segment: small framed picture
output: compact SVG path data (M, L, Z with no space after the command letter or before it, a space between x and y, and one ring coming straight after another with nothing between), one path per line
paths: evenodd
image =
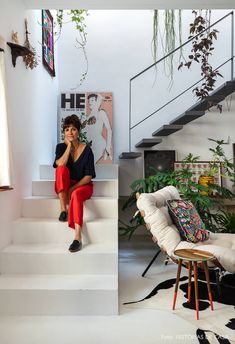
M146 178L155 174L156 172L157 171L162 172L170 170L174 170L174 165L176 154L175 150L145 150L144 153L144 178Z
M210 162L208 161L200 161L192 163L185 163L181 161L176 161L174 164L174 169L175 171L180 170L187 167L188 168L189 168L193 175L192 176L191 180L196 183L198 183L199 177L205 173L209 168L210 166ZM222 185L221 176L221 167L219 162L215 164L217 165L218 163L218 170L216 174L214 176L214 183L220 186Z
M49 10L42 10L42 56L43 64L51 76L55 77L54 51L54 47L53 26L53 18Z

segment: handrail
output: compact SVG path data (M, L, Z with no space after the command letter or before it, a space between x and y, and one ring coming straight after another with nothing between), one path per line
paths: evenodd
M130 127L130 129L132 129L134 128L156 113L161 110L168 105L185 93L193 87L195 86L205 78L201 78L201 79L192 85L176 96L162 106L152 113L146 117L142 120L135 124L134 126ZM235 56L234 56L230 58L213 70L216 70L220 68L227 63L232 60Z
M140 72L130 79L129 84L129 152L131 152L131 130L162 109L179 97L185 93L205 78L201 79L194 84L178 95L149 115L142 120L137 123L133 126L131 126L131 85L132 81L165 59L186 45L191 41L209 29L210 29L231 15L231 29L232 33L231 38L231 58L226 61L222 64L215 69L217 69L221 67L230 61L231 61L231 81L233 78L233 74L234 70L233 65L233 61L235 57L234 54L234 13L235 12L231 11L224 16L196 35L192 37L181 45L151 65Z
M210 25L210 26L199 33L191 38L187 41L170 52L166 55L162 57L162 58L155 62L151 65L140 72L130 79L131 82L133 80L145 72L150 69L154 66L168 57L183 47L191 41L202 34L203 33L217 24L221 21L223 20L230 15L233 15L233 11L231 11L223 17L218 20L214 23Z

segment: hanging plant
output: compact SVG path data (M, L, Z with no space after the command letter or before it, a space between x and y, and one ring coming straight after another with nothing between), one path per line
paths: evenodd
M66 22L64 22L64 10L57 10L56 16L57 22L55 25L57 27L58 25L58 33L56 29L55 32L56 37L57 35L57 40L58 40L61 34L63 25L71 22L75 24L75 27L79 35L79 38L76 38L77 48L82 50L85 60L85 71L83 72L79 81L79 84L75 87L77 88L82 85L85 79L88 72L88 60L86 52L87 34L86 29L86 25L85 21L88 14L88 10L69 10L67 13L68 17L69 15L70 20Z
M214 42L217 38L218 30L214 29L212 30L209 28L210 24L211 11L206 10L204 17L202 11L203 10L198 11L193 10L192 12L195 16L193 23L190 24L190 34L189 39L194 38L192 41L192 46L191 53L188 57L188 60L179 64L178 70L184 66L189 69L193 62L200 63L201 75L203 79L203 83L199 86L193 89L193 92L199 100L203 100L209 96L209 92L213 91L215 88L215 84L218 76L223 77L220 73L218 69L213 69L213 68L209 61L209 57L211 56L214 49ZM217 103L217 107L221 113L222 110L222 105ZM210 101L210 106L214 105L212 101Z
M164 55L168 54L174 50L176 46L177 36L177 30L178 32L178 37L179 45L182 46L182 10L166 10L164 12L164 33L161 32L159 26L160 21L159 18L159 10L154 10L153 19L153 31L152 46L153 56L154 62L156 62L158 53L159 35L162 43L162 47ZM164 60L165 73L169 75L172 83L173 79L174 68L173 57L173 53L168 58ZM180 59L182 56L182 49L180 49ZM176 11L177 11L178 15L178 21L177 16ZM176 26L178 22L178 27Z
M28 68L33 69L37 67L38 63L38 57L37 57L35 48L30 44L28 36L30 34L28 31L28 26L27 19L25 19L25 34L26 36L24 46L30 50L31 52L31 54L28 54L22 57L27 69Z

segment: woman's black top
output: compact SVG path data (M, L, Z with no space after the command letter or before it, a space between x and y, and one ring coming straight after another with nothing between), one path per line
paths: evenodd
M96 177L94 163L94 157L93 153L91 149L87 144L86 146L81 154L78 159L74 162L71 155L69 155L69 158L66 165L68 168L70 172L70 179L77 180L75 181L79 181L85 176L90 176L94 179ZM56 145L55 160L53 166L55 168L57 167L56 162L64 153L67 147L68 146L64 143L60 143Z

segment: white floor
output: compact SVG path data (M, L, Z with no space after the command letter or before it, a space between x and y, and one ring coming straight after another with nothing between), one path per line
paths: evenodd
M141 299L149 293L158 283L176 275L176 265L172 264L165 266L163 262L164 256L161 255L151 268L145 278L140 277L143 271L155 252L155 248L149 237L146 241L141 236L129 242L121 240L119 252L119 286L120 316L78 316L56 317L52 316L48 317L40 316L28 317L24 316L20 317L0 317L0 344L45 344L49 343L66 344L103 344L110 343L115 344L132 342L136 344L181 343L199 343L195 336L195 328L185 321L173 314L170 309L172 300L169 300L169 312L145 309L134 309L122 304L125 302Z

